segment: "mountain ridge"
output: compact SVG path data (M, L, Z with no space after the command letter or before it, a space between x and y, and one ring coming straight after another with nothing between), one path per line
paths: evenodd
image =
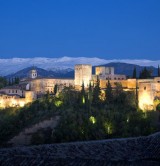
M112 59L110 60L93 57L94 58L82 57L70 57L64 56L66 57L54 58L37 57L33 58L18 58L4 59L0 59L0 75L3 76L10 75L8 74L13 74L25 68L33 66L36 66L43 69L48 70L52 70L53 68L57 68L64 69L64 70L69 68L73 69L75 64L90 64L93 66L106 64L114 62L118 63L118 62L122 63L126 63L144 66L152 66L157 67L159 63L160 65L160 60L154 61L143 59Z
M33 66L35 67L28 67L21 70L13 74L8 75L5 77L10 78L17 77L21 78L28 77L28 74L30 70L34 68L35 69L37 70L39 78L40 77L45 77L62 78L74 78L74 70L70 68L65 69L61 68L63 69L58 68L57 71L55 67L54 70L47 70L37 67ZM144 67L145 66L141 66L132 64L117 62L111 62L111 63L100 65L96 65L99 66L114 67L115 69L115 74L123 74L127 76L132 77L132 75L134 67L136 67L137 73L137 77L138 77L140 72ZM156 68L152 66L147 66L147 70L148 69L152 71L152 76L156 76L157 74L157 68ZM92 69L92 73L95 74L95 67L97 66L93 66Z

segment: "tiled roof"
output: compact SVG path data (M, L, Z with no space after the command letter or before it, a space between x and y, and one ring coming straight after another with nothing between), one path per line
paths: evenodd
M73 166L78 165L89 166L87 165L99 166L104 165L102 166L109 165L160 165L160 132L149 136L143 137L132 138L118 139L114 139L98 141L78 142L73 143L53 144L44 145L27 147L21 147L1 149L0 152L0 164L3 165L69 165Z

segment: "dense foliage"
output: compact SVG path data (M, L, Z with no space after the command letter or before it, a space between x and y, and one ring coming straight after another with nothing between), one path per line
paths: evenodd
M135 92L129 91L127 92L123 91L121 84L117 84L115 89L113 91L109 81L108 83L106 93L106 97L101 100L99 95L99 100L95 103L94 97L97 98L94 94L99 94L99 88L95 87L92 92L93 94L91 103L89 100L88 95L91 92L86 92L85 103L78 103L75 101L79 101L82 96L74 96L73 101L63 113L60 121L53 136L52 142L78 141L81 140L90 140L123 137L130 137L134 136L147 135L156 131L158 131L158 120L159 112L154 111L148 112L144 112L137 108L137 100Z
M148 69L145 67L144 68L140 73L139 76L140 79L146 79L151 78L152 74L152 71Z
M19 133L21 131L25 128L30 126L41 121L49 118L55 116L60 109L61 109L60 104L61 106L61 102L58 97L54 98L46 95L46 96L42 98L37 100L31 104L28 104L26 105L22 108L15 108L17 107L12 108L8 108L0 110L0 145L3 145L8 140Z
M66 87L60 94L51 96L48 94L42 98L37 100L31 104L29 104L22 108L7 108L0 111L0 139L1 145L25 128L31 125L54 116L59 115L60 119L57 125L53 132L50 128L45 130L41 130L34 134L32 138L32 144L52 143L59 142L79 141L84 140L91 140L112 138L137 136L150 134L159 130L158 128L159 122L159 112L157 111L144 112L137 107L137 97L134 91L123 91L121 84L117 83L116 88L112 89L109 80L107 86L104 96L101 92L98 80L95 88L90 85L87 91L82 84L82 90L79 92L70 87Z

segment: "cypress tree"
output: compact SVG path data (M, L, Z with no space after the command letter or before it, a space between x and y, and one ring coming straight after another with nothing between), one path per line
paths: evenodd
M59 85L55 84L54 89L54 94L56 95L58 90L58 86Z
M151 73L153 73L145 67L144 68L140 73L140 74L139 78L144 79L150 78L151 77Z
M101 92L100 87L100 82L98 78L97 77L97 81L96 85L93 90L93 97L92 104L96 106L99 106L101 102L100 99Z
M139 101L138 100L138 83L136 79L136 107L138 108Z
M85 97L85 93L84 82L82 84L81 94L81 98L80 96L82 103L83 104L85 104L85 99L86 101Z
M92 96L92 88L91 83L90 81L88 92L88 99L90 102L91 104Z
M108 81L105 94L105 101L107 104L111 104L113 101L113 96L112 89L109 79Z
M91 83L90 81L88 92L88 105L89 113L91 109L92 97L92 88Z
M12 78L11 86L12 85L16 84L15 83L15 78Z
M160 73L159 64L158 67L158 77L160 77Z
M9 78L8 83L9 87L11 84L11 78Z
M136 67L134 67L132 78L136 78L137 76Z

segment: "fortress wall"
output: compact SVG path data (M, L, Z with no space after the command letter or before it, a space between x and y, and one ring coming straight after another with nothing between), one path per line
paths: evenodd
M15 96L11 96L3 95L4 96L0 96L0 108L13 107L19 106L22 107L26 104L26 102L25 98L20 98Z
M121 83L123 88L127 88L128 86L128 81L126 80L110 80L110 83L112 87L113 88L117 87L115 85L116 82ZM108 84L108 80L100 80L100 87L102 88L106 88L107 82Z
M34 92L45 94L48 90L51 94L54 90L54 86L57 84L58 85L62 85L68 87L71 85L72 86L74 86L74 80L72 79L54 79L48 78L50 79L45 78L43 79L37 79L30 81L30 86L32 91L36 91Z

